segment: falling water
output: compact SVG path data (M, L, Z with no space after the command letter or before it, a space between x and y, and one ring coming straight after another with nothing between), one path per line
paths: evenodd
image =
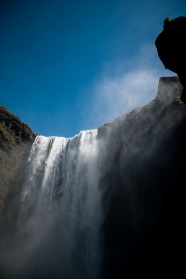
M83 131L73 138L37 136L33 144L29 158L26 176L22 194L22 200L19 211L19 215L17 223L21 245L19 253L23 259L21 265L19 262L21 274L27 265L29 265L34 278L45 276L60 278L99 278L100 253L99 248L99 226L101 221L100 208L100 195L98 187L99 172L98 165L98 157L97 130L89 130Z

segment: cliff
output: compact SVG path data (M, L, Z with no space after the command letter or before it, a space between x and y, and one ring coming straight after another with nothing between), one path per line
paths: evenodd
M163 31L158 35L155 41L155 43L159 57L165 67L166 68L174 72L178 75L181 85L182 83L183 89L181 97L181 100L186 103L186 78L185 80L186 74L185 68L186 62L186 55L185 51L186 45L185 35L186 31L186 17L182 16L173 19L167 18L164 21Z
M28 125L24 123L17 117L10 112L4 107L0 104L0 215L1 215L5 205L5 200L12 195L16 193L18 189L15 189L15 185L17 177L19 170L23 165L23 161L26 156L27 158L32 143L35 139L35 135Z
M103 258L103 271L102 278L108 279L113 278L166 278L170 277L181 278L185 271L185 264L180 250L185 249L185 227L184 223L185 215L185 193L186 131L186 111L185 104L180 99L182 88L177 77L161 77L159 83L158 92L156 98L146 106L131 111L99 129L100 138L103 143L102 148L104 154L102 165L104 166L100 183L102 191L102 199L105 215L101 231Z

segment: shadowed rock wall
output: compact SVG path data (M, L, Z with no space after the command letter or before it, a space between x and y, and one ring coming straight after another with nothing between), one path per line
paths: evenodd
M105 213L101 234L103 253L103 273L102 278L108 279L113 278L166 278L170 277L181 278L185 268L183 257L179 250L185 249L185 231L184 227L185 209L185 184L186 140L186 111L184 103L179 98L182 88L179 83L179 79L175 77L161 78L156 99L146 106L137 109L100 128L100 137L104 139L102 147L105 151L104 166L100 187L103 193L103 209Z

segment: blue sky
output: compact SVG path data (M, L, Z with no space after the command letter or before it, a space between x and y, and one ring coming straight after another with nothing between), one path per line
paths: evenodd
M147 104L156 96L159 77L176 75L170 71L165 70L157 55L154 42L158 34L162 31L164 18L171 17L186 16L186 0L102 0L72 1L55 0L51 1L45 0L0 0L0 103L6 107L32 128L35 133L48 136L55 135L69 137L73 136L81 130L94 129L139 106Z

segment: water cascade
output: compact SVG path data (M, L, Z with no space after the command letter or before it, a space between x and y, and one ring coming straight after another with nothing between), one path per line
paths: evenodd
M12 260L15 266L13 272L26 278L29 274L33 278L99 278L100 253L99 248L99 228L101 220L100 203L100 195L98 186L99 172L97 136L97 130L81 131L78 135L72 138L37 136L31 150L28 162L19 211L16 227L18 228L17 238L15 242L20 244L15 254L15 246L12 255Z

